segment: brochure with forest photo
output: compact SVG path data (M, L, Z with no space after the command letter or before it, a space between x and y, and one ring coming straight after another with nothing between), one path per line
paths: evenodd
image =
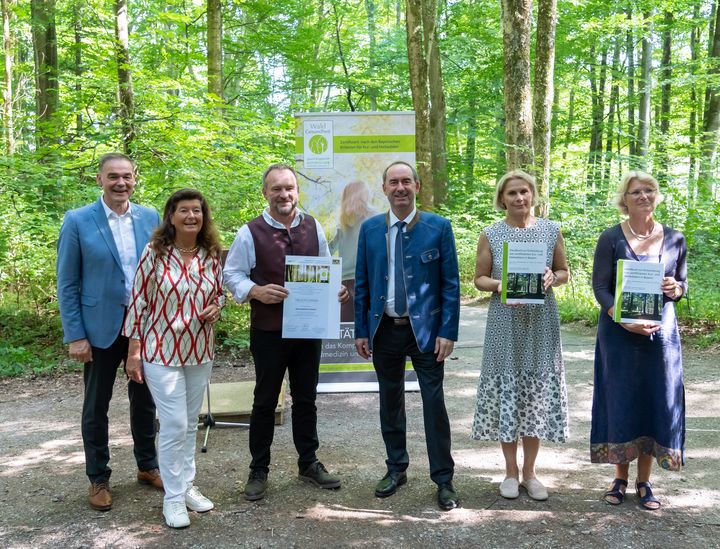
M506 304L543 304L545 300L545 294L543 280L546 267L547 245L543 243L525 242L503 242L502 271L502 284L501 303Z
M663 297L661 287L665 269L663 263L643 262L620 259L617 264L617 270L615 296L615 302L613 318L615 322L624 323L649 324L661 324L662 320Z

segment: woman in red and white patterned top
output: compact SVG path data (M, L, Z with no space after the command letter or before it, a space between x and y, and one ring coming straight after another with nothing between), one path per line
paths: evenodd
M162 222L153 235L139 262L135 277L131 303L125 321L124 334L131 339L126 368L130 378L139 383L147 382L158 411L160 426L158 452L160 472L165 488L163 515L168 526L178 528L190 525L187 509L199 512L209 511L214 505L193 486L195 475L195 445L198 415L211 371L214 354L214 324L219 318L223 303L221 249L206 200L200 192L189 188L174 193L166 203Z

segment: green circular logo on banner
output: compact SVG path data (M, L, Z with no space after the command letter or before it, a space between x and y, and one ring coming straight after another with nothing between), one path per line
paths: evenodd
M315 154L319 154L323 153L328 150L328 143L327 139L323 136L318 134L311 137L308 143L308 149Z

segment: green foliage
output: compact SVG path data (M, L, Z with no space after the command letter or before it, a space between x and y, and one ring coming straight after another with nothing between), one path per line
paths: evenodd
M224 309L222 315L222 319L216 324L215 331L218 348L229 353L233 357L238 356L238 352L249 348L250 305L238 305L233 303L229 303Z
M0 376L13 376L29 374L47 374L66 366L63 360L64 351L61 344L62 340L62 333L58 316L38 315L35 311L21 310L4 305L0 309Z
M261 211L260 174L270 162L293 161L295 111L406 110L412 108L402 3L373 0L363 1L252 0L223 3L223 101L207 94L206 2L140 0L130 3L130 59L135 105L133 155L141 169L135 200L160 210L171 191L195 186L207 196L225 246L229 246L238 228ZM598 315L590 286L594 246L601 231L622 219L610 202L621 175L636 164L657 173L666 150L668 173L659 178L666 198L655 217L685 233L689 244L690 294L677 308L682 323L711 333L720 322L720 289L715 264L720 254L720 205L712 192L718 183L710 176L710 192L700 195L698 187L704 100L708 87L719 84L708 42L711 5L679 0L653 10L654 67L661 63L660 33L665 29L664 10L673 10L669 132L660 132L661 71L654 73L649 151L642 159L629 156L629 143L638 133L629 123L629 108L636 114L641 83L636 79L632 98L627 77L627 32L632 33L637 65L641 39L648 31L644 16L648 6L595 0L558 2L550 198L551 218L562 223L573 280L558 293L561 318L595 323ZM59 71L59 110L42 128L36 121L33 53L28 2L12 4L13 99L16 152L0 155L0 305L36 319L22 322L3 316L3 361L15 364L36 360L35 346L21 342L4 327L7 320L19 331L57 319L54 266L56 238L64 212L97 199L96 162L103 152L122 149L122 123L117 97L113 2L56 2ZM448 202L437 211L453 220L464 297L478 296L473 284L477 238L482 229L503 216L492 205L495 182L504 171L503 47L499 2L450 2L441 5L438 28L447 113ZM224 349L247 346L248 308L229 305L218 328L218 345ZM596 167L589 164L588 147L604 58L603 157ZM611 119L608 108L612 86L617 86L619 101ZM696 28L699 42L697 59L691 59L690 34ZM617 71L611 67L615 44L621 47ZM707 171L717 173L717 159Z

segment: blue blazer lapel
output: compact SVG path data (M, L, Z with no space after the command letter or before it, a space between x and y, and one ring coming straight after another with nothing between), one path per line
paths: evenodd
M122 271L122 265L116 245L103 207L100 202L101 198L96 203L93 217L98 227L99 231L118 266Z
M136 250L136 255L138 262L148 242L148 236L152 231L152 227L148 227L147 216L143 217L143 213L140 207L132 203L133 232L134 231Z

